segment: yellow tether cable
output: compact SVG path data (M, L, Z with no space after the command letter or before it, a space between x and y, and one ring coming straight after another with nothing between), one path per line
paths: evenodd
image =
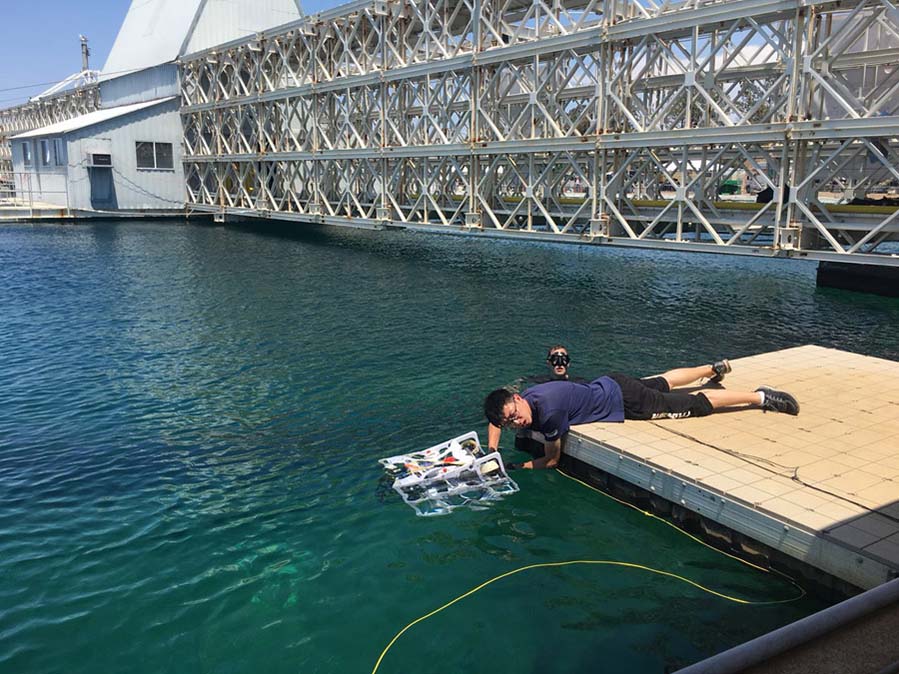
M797 585L794 580L785 574L775 570L762 567L713 546L674 524L658 516L651 512L643 510L636 506L623 500L617 498L591 485L558 469L557 473L625 506L633 509L664 524L673 528L694 541L719 553L755 569L768 573L774 572L788 580L801 590L803 589Z
M693 586L707 593L731 602L746 605L772 605L792 602L802 598L806 593L794 580L785 574L775 571L779 575L785 578L800 590L800 594L790 599L766 601L753 601L731 596L706 587L685 577L669 572L638 564L613 560L571 560L567 561L530 564L498 575L469 590L430 612L410 622L395 635L383 650L375 663L372 674L376 674L383 660L390 649L403 634L417 624L430 618L456 603L472 595L495 582L511 576L531 569L569 566L582 564L616 566L640 570L675 579ZM756 565L712 546L677 526L647 511L642 510L633 505L608 494L590 485L559 470L560 474L608 497L672 527L697 542L713 550L755 569L768 573L772 571Z

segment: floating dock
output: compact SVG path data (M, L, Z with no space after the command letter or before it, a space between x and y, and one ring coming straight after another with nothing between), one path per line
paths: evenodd
M210 214L204 213L189 212L185 209L177 210L133 210L93 211L78 209L73 209L45 203L36 203L31 206L19 206L0 203L0 223L76 222L74 221L87 222L94 220L172 219L183 219L187 218L205 220L210 220Z
M71 217L67 208L56 205L37 202L20 204L12 200L0 199L0 221L16 221L25 222L41 220L59 220Z
M704 418L581 425L572 429L565 450L567 466L600 488L622 490L635 499L649 499L653 507L682 522L692 521L709 537L749 555L791 560L855 587L867 590L899 576L899 363L816 346L805 346L730 361L734 369L722 383L730 390L753 390L762 384L791 392L800 401L801 413L796 417L753 409L718 413Z

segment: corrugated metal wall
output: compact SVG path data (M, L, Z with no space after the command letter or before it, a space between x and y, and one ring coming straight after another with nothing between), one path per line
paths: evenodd
M38 202L55 205L63 208L67 207L67 186L65 157L62 165L57 166L55 162L49 166L42 165L41 156L40 139L12 140L12 151L14 170L14 182L17 196L23 203ZM26 142L31 144L32 166L25 168L23 158L23 146Z
M128 104L153 100L173 96L180 96L177 64L162 64L153 68L107 80L100 83L101 99L101 108L108 108Z
M69 197L71 209L91 209L91 178L86 156L92 151L107 152L112 155L112 177L115 193L116 208L121 209L174 210L182 208L185 200L184 176L182 167L181 130L178 99L72 133L68 136ZM137 141L147 141L172 143L174 168L170 170L137 169L136 146Z

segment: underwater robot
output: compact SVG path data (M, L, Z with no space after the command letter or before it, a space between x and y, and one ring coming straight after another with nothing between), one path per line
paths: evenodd
M446 514L457 508L464 506L475 508L518 491L518 485L508 477L500 454L496 452L486 454L480 445L477 433L471 432L440 444L418 452L384 458L379 461L389 476L393 477L393 488L419 516L430 516Z

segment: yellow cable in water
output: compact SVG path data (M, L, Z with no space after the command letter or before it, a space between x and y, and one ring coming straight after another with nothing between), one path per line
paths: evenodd
M717 552L758 570L768 573L770 571L713 546L674 524L658 516L653 513L642 509L628 502L613 496L591 485L558 469L557 473L625 506L638 511L645 515L673 528L694 541Z
M376 673L388 651L403 634L415 625L433 616L456 603L470 596L493 583L516 574L529 570L538 568L559 567L582 564L587 565L603 565L616 566L647 571L658 575L670 577L693 586L707 593L738 604L759 605L777 604L795 600L799 597L786 600L764 601L752 601L731 596L706 587L685 577L669 572L638 564L613 560L571 560L558 562L538 563L517 568L494 577L460 595L436 609L416 619L408 624L394 636L381 653L371 673Z
M771 605L793 602L805 596L805 591L792 578L779 572L775 572L789 581L800 590L800 594L790 599L766 601L753 601L731 596L706 587L685 577L669 572L638 564L613 560L569 560L569 561L538 563L517 568L494 577L469 590L430 612L409 623L396 634L382 651L373 668L372 674L376 674L383 660L390 649L403 634L417 624L430 618L456 603L472 595L495 582L525 571L538 568L560 567L580 564L587 565L601 565L616 566L641 570L675 579L693 586L707 593L730 602L747 605ZM558 471L562 475L631 508L668 525L704 546L753 568L767 573L771 571L723 551L708 544L677 526L647 511L642 510L633 505L608 494L574 477Z
M780 576L788 581L795 587L799 589L801 594L792 599L786 600L782 603L797 600L805 596L805 591L793 578L775 569L767 569L711 545L678 526L648 511L643 510L634 505L613 496L591 485L560 470L556 470L559 474L621 504L633 509L674 529L696 542L718 553L735 560L745 565L765 573L773 573Z

